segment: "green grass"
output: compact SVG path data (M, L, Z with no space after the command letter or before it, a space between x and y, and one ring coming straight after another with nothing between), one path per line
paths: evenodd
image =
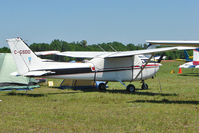
M0 103L0 133L11 132L19 133L24 132L76 132L84 133L95 132L99 133L104 132L109 133L132 132L147 132L152 133L156 132L160 133L162 132L171 133L175 132L180 133L185 132L191 133L199 131L199 71L195 69L183 69L183 74L177 74L178 70L178 65L183 62L171 62L169 63L164 63L154 79L147 80L150 90L139 90L141 85L138 81L134 83L137 89L138 89L135 94L130 94L126 92L124 87L118 83L109 83L109 89L105 92L99 92L96 90L74 90L70 89L66 90L59 90L55 88L49 88L44 85L40 88L29 91L26 95L25 91L8 92L0 92L0 99L2 100ZM54 80L57 86L61 81L59 80ZM177 73L170 74L172 69ZM160 91L160 83L162 88Z

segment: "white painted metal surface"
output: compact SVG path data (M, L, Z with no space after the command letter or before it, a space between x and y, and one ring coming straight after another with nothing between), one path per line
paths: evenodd
M49 62L42 62L29 48L24 42L21 38L15 38L13 39L8 39L7 41L10 47L13 56L17 65L18 70L20 75L29 76L41 76L55 78L69 79L84 80L89 80L112 81L129 81L142 80L150 78L159 70L160 64L158 63L150 63L144 66L146 62L143 62L137 55L143 54L147 54L166 51L174 50L178 50L178 47L160 48L155 49L139 50L134 51L116 52L87 52L85 53L89 55L86 57L95 57L86 63L71 63ZM79 55L83 52L76 52L75 55L79 54ZM142 72L140 71L144 67L145 67ZM86 54L82 54L83 57ZM137 74L139 77L136 78ZM138 74L141 72L140 76Z

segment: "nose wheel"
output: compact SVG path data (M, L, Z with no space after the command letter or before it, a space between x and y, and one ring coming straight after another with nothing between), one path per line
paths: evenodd
M141 89L143 90L147 90L148 88L148 86L143 80Z

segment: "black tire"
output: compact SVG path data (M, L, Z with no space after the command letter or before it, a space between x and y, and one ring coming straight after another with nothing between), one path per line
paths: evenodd
M106 85L104 83L100 83L98 87L99 90L102 91L106 91Z
M131 84L129 84L126 89L127 89L128 92L133 93L135 92L135 86Z
M143 83L142 86L141 90L142 89L143 90L147 90L148 89L148 85L145 83Z

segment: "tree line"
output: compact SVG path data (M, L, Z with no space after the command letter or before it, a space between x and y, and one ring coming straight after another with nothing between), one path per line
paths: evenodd
M87 41L85 40L83 40L79 42L68 42L56 39L49 43L36 43L30 44L30 46L31 50L35 52L38 51L47 51L54 50L63 52L66 51L129 51L145 49L147 48L147 44L139 44L137 45L130 43L126 45L122 44L124 43L114 41L114 42L103 43L97 44L87 45ZM169 59L185 58L184 52L182 51L173 51L171 52L164 52L163 54ZM46 56L41 58L45 58L62 61L67 61L71 59L72 58L66 57L58 57L54 55L52 57L52 55L50 56ZM10 51L10 49L6 47L2 47L4 48L0 48L0 53L9 53ZM192 55L192 51L190 50L187 52L191 55ZM157 53L160 55L163 53Z

